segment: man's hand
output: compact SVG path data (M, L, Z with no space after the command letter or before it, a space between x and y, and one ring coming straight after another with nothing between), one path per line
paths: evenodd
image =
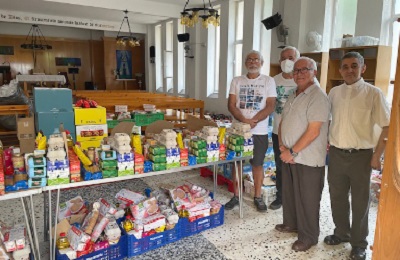
M244 123L246 123L250 124L251 128L253 128L257 125L258 121L259 120L253 119L246 119Z
M377 170L381 170L381 163L379 154L374 153L371 160L371 165L372 169Z
M289 150L290 149L284 149L284 151L281 151L281 155L280 156L281 160L285 163L294 163L294 158L291 154Z

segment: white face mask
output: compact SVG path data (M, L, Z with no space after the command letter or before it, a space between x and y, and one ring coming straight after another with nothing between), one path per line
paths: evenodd
M291 73L293 70L294 66L294 62L291 60L287 59L285 60L280 63L281 67L281 70L285 73Z

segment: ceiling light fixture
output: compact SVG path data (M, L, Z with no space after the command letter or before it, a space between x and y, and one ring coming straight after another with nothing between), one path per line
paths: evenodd
M33 24L31 27L29 32L26 38L24 43L20 47L24 49L41 50L53 49L52 48L52 46L48 45L38 24ZM27 42L30 36L30 43L27 43Z
M118 33L116 39L116 43L119 45L125 46L128 44L132 47L136 47L140 46L140 44L139 40L135 37L133 35L131 31L131 30L127 14L128 14L128 10L122 11L126 14L123 19ZM123 25L125 21L125 19L128 26L129 32L129 36L120 36L122 25Z
M197 22L198 22L200 17L202 19L201 23L203 28L208 28L209 23L216 27L220 25L220 15L219 15L217 10L213 8L213 7L210 0L208 1L209 3L209 7L206 7L206 5L205 0L203 0L203 7L201 8L186 8L189 3L190 0L187 0L183 10L183 12L181 12L181 24L186 26L189 27L194 27ZM200 12L202 12L201 16Z

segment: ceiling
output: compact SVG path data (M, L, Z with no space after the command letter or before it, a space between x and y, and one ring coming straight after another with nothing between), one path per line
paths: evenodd
M178 18L186 2L186 0L100 0L16 0L12 1L8 0L0 0L0 9L5 10L56 16L80 18L85 19L103 21L121 22L124 15L122 11L126 9L129 11L128 15L130 23L145 24L153 24L171 18ZM203 5L203 0L190 0L188 7ZM214 0L210 2L216 2Z

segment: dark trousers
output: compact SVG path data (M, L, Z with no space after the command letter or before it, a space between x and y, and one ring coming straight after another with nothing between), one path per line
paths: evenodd
M319 216L321 196L324 184L325 167L312 167L300 164L292 164L282 163L282 175L283 187L282 191L283 199L283 224L292 228L296 228L298 231L298 239L304 243L309 245L313 245L317 243L320 230L319 227Z
M276 195L278 200L282 200L282 161L280 157L281 153L279 149L279 142L278 135L276 134L272 134L273 148L275 161L276 169L276 187L277 191Z
M366 239L368 235L368 220L370 196L370 178L372 169L370 164L373 152L372 149L365 150L349 153L331 146L329 152L329 158L328 179L331 202L333 220L336 227L334 231L335 235L343 239L350 240L351 245L355 247L367 248L368 243ZM350 227L350 214L349 191L351 195L352 222Z

